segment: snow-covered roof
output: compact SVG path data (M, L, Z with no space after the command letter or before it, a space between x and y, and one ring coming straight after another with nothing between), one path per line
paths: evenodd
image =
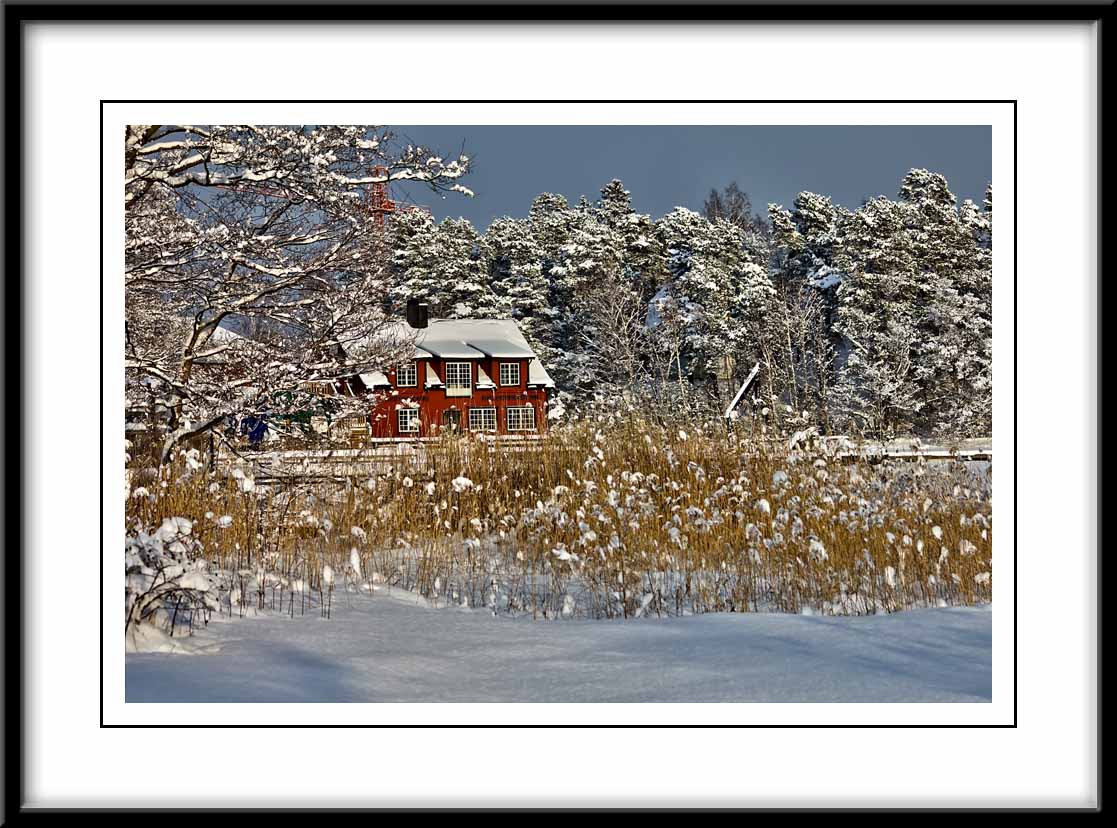
M429 388L443 385L442 381L435 371L434 366L428 363L426 371L425 387Z
M500 358L528 358L535 357L534 353L526 343L522 344L503 339L475 338L471 337L468 341L469 345L484 353L487 357Z
M484 353L462 341L450 338L437 338L430 336L421 337L421 346L417 350L426 351L434 357L456 359L474 359L484 357Z
M513 319L431 319L425 329L412 329L402 320L385 333L402 339L414 337L417 358L427 358L433 356L444 358L480 358L485 356L511 358L530 358L536 356Z
M209 342L213 344L226 344L238 340L245 339L244 336L221 325L212 331Z
M555 384L538 358L534 358L529 362L528 371L528 385L534 385L549 388L554 388Z
M481 365L478 365L478 378L475 388L482 389L495 388L495 385L490 377Z
M382 387L390 387L390 383L384 373L379 371L372 371L359 374L360 378L367 388Z

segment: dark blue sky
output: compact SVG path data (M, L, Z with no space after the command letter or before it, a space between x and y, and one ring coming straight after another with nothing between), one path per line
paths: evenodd
M986 126L392 126L398 140L429 147L448 157L463 150L474 159L474 171L462 182L477 193L473 200L456 194L438 195L417 187L396 185L395 194L431 208L436 218L463 216L483 230L499 215L525 216L534 197L541 192L563 193L573 204L583 193L593 201L611 178L620 178L631 193L636 210L657 218L679 205L699 211L710 188L723 187L734 180L750 195L755 209L763 214L769 201L789 205L799 191L809 190L828 195L840 204L855 209L864 198L879 195L895 197L904 173L915 166L945 174L955 196L980 202L991 175L991 128Z

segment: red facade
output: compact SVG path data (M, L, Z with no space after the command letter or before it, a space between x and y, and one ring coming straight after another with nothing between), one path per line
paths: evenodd
M383 438L412 438L436 436L448 429L500 434L527 435L544 433L547 387L528 383L530 358L488 357L458 358L431 356L423 357L383 372L387 384L372 389L375 400L370 412L371 436Z

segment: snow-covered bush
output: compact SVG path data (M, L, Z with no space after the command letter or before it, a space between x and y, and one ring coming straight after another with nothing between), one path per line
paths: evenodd
M200 543L192 534L193 522L182 517L169 517L156 527L125 538L125 635L134 635L143 626L155 627L173 636L184 626L189 631L200 621L204 624L208 619L208 613L218 608L217 581L211 573Z

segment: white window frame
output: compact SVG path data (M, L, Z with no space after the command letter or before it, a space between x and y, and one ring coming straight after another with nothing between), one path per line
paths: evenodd
M412 434L416 434L420 433L420 410L417 408L399 408L397 411L397 428L400 433ZM405 428L405 420L407 426Z
M499 385L503 387L512 386L519 386L521 383L521 368L519 362L500 362L498 368ZM514 381L506 381L506 368L510 371L514 369L515 377Z
M469 410L469 417L468 422L470 431L490 431L495 432L497 429L497 413L495 407L471 407ZM475 424L475 412L483 423L479 426Z
M535 414L535 408L532 406L510 406L506 408L506 427L509 432L530 431L536 431ZM525 420L529 421L531 425L524 425ZM531 413L525 415L525 412ZM515 419L516 424L513 423Z
M397 387L418 387L418 375L417 362L413 361L412 362L403 364L397 367L396 374L396 383ZM405 370L412 380L409 382L404 381Z
M447 396L470 396L472 392L473 367L471 362L455 361L446 361L443 366L443 378L445 391ZM464 366L466 372L466 384L462 385L459 378L454 377L456 370L459 366Z

